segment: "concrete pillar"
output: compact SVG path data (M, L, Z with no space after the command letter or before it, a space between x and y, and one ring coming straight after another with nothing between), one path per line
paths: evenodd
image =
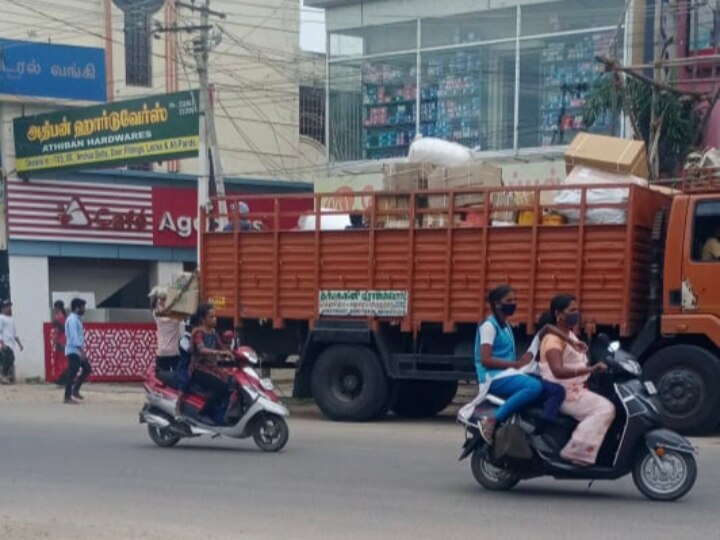
M50 321L50 314L49 265L47 257L30 257L9 255L9 270L13 313L18 335L26 349L22 352L16 350L16 373L18 380L33 377L45 378L45 355L43 333L43 324Z

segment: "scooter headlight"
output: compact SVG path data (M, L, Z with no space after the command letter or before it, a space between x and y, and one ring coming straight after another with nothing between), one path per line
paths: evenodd
M257 365L259 362L258 356L255 351L246 351L245 354L246 357L249 362L254 365Z

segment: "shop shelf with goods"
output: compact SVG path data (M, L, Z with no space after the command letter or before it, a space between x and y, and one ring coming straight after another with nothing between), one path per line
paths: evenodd
M595 55L606 51L612 36L606 33L585 36L581 39L556 41L549 43L540 55L541 97L539 108L539 132L541 146L557 145L569 143L578 131L583 130L594 132L608 132L611 118L607 115L597 120L590 130L583 125L583 110L586 104L589 92L602 71L602 66L595 59Z
M363 149L366 158L377 159L405 155L416 133L416 101L417 97L416 70L415 66L399 65L392 63L368 63L364 65L362 73L363 97Z
M431 56L424 64L422 95L424 101L421 107L421 120L426 121L421 126L421 131L424 136L431 136L476 147L481 141L481 124L483 97L486 90L482 83L482 55L476 50Z

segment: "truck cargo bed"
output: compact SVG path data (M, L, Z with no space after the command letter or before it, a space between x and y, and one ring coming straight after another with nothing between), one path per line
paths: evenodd
M636 332L646 316L652 247L651 234L655 213L670 203L670 197L635 185L620 187L627 190L627 201L621 204L588 205L588 190L619 186L563 186L562 190L575 190L582 194L578 206L544 204L559 187L374 194L365 216L368 228L351 230L320 230L321 219L329 213L321 209L328 195L314 195L315 230L288 230L274 225L263 231L225 233L208 231L202 235L201 285L203 297L216 303L219 316L233 318L237 324L244 319L270 320L277 329L290 320L306 321L311 325L320 318L320 295L322 291L406 291L408 308L401 316L372 318L397 322L404 331L414 331L423 324L436 323L449 333L462 323L476 323L486 312L485 298L489 289L507 282L516 289L519 303L514 322L527 325L529 331L554 294L565 292L577 295L586 325L617 327L623 336ZM624 211L624 223L596 224L587 221L588 212L602 208ZM570 211L579 213L578 223L544 225L540 216L550 211ZM515 217L518 212L532 213L529 225L494 226L492 216L511 212ZM458 194L476 193L483 203L470 208L454 206ZM427 208L425 202L430 195L444 195L449 203L444 209ZM261 216L278 225L288 218L275 203L275 212ZM388 210L380 202L387 197L406 198L407 203ZM509 199L524 200L523 204L493 202ZM427 215L442 218L431 222Z

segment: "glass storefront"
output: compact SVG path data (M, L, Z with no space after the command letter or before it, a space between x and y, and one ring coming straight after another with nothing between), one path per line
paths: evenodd
M624 0L563 0L443 18L431 18L343 31L330 34L330 109L329 120L331 161L343 161L404 156L417 133L457 142L473 148L491 151L567 144L582 125L582 110L589 91L601 70L594 56L606 53L617 32L617 24L623 11ZM597 122L592 131L610 132L609 120Z

